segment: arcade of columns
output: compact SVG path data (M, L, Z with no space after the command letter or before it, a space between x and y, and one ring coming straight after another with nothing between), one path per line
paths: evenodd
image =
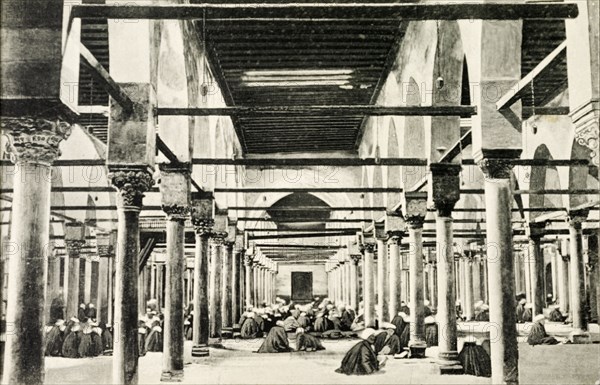
M160 177L154 180L155 147L153 110L157 96L149 75L138 69L150 67L148 57L131 55L132 46L141 46L137 41L111 47L111 55L129 58L128 68L111 68L111 73L121 90L131 97L129 109L111 99L111 121L107 162L111 184L117 190L117 234L100 235L98 289L106 287L96 299L100 309L106 309L106 319L114 325L113 382L124 384L137 384L138 366L137 329L140 291L139 286L140 216L144 195L158 184L166 220L166 261L148 264L151 281L150 295L156 294L165 308L163 379L172 380L183 375L183 314L186 296L194 302L194 356L206 356L209 338L219 337L236 323L243 305L274 301L277 265L247 244L222 212L216 210L212 197L193 195L190 186L190 155L173 146L181 162L159 163ZM479 111L473 125L477 138L473 151L477 162L485 177L486 243L491 246L483 260L476 246L455 258L452 213L460 195L459 164L444 162L434 150L428 155L430 179L427 192L404 192L401 212L391 213L360 235L357 247L351 246L334 261L328 263L330 297L356 308L362 300L366 326L373 326L376 319L391 318L404 300L412 306L410 346L424 346L424 299L437 304L437 321L447 337L440 339L440 358L448 369L456 366L457 351L455 302L459 296L468 318L472 316L476 266L480 267L479 296L490 305L490 322L500 329L499 338L491 342L492 383L518 383L517 333L514 306L515 290L524 287L536 313L541 313L544 301L543 294L541 223L531 223L528 229L528 259L525 263L515 260L511 216L513 201L511 178L514 161L521 154L521 136L481 94L475 98ZM8 285L7 324L18 325L6 342L3 374L5 383L44 383L43 330L48 276L53 290L57 290L55 265L48 265L44 257L49 234L52 163L59 157L59 144L70 135L70 114L49 108L44 114L13 114L2 117L2 128L10 137L11 160L19 167L20 182L13 185L11 239L20 249L8 262ZM562 241L553 263L561 306L571 314L574 342L586 339L586 273L582 225L590 209L574 206L568 210L569 238ZM572 115L576 130L584 135L595 124L596 135L598 89L569 82ZM512 39L516 20L493 23L483 22L481 62L497 61L498 43L502 43L504 52L519 52L519 39ZM67 312L73 312L79 299L79 269L84 236L78 225L65 234L68 255L66 283ZM569 44L569 72L575 71L575 76L596 73L593 68L588 45L575 43L586 23L567 24ZM521 78L520 66L509 63L483 70L480 81L484 85L512 85ZM423 227L429 199L436 211L436 258L424 261ZM192 273L185 273L184 234L188 217L194 225L196 248ZM146 19L130 24L114 24L110 36L136 36L136 29L150 26ZM87 260L84 278L85 297L92 289ZM169 139L168 126L181 122L160 122L161 138ZM459 123L433 120L440 132ZM60 100L57 90L48 89L46 96ZM184 274L188 274L188 288L184 287ZM188 142L180 145L189 150Z

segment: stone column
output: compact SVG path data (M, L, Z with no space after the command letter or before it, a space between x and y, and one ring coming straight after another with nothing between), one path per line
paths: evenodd
M512 234L512 226L511 222L512 214L513 197L510 178L512 166L509 159L484 158L479 161L479 165L483 172L484 178L487 236L487 257L490 313L490 322L496 325L498 329L498 338L491 340L492 383L518 384L518 356L514 284Z
M439 358L442 362L442 374L446 370L450 370L454 368L459 369L457 345L456 302L454 259L453 244L453 220L451 214L455 203L451 200L440 200L436 205L437 210L436 223L436 231L437 273L438 281L437 294L438 298L437 317L439 336L438 340L439 344Z
M191 207L190 198L190 181L191 165L187 163L166 163L159 165L160 173L160 188L162 208L166 215L166 279L164 324L163 329L164 342L161 381L179 381L183 378L184 332L184 320L185 298L184 275L186 270L185 245L185 221L189 216Z
M252 302L253 306L258 307L259 305L259 299L258 301L259 295L258 296L260 283L259 278L259 266L257 260L253 258L252 270L253 280L253 290L252 295L253 299Z
M411 349L411 355L418 357L423 357L426 346L424 336L424 307L423 284L423 250L422 235L423 225L427 209L427 197L426 193L405 193L404 198L405 202L404 207L405 213L404 218L408 226L409 238L409 267L410 279L411 329L409 345Z
M84 260L84 302L87 306L91 301L92 281L92 260L88 255Z
M533 309L531 314L534 316L539 314L543 314L543 309L545 308L544 281L544 260L541 248L541 239L544 234L546 223L544 222L533 222L528 225L529 247L529 258L531 262L531 282Z
M214 223L212 216L212 199L196 199L193 198L192 220L195 230L195 247L194 270L193 304L194 314L193 318L192 347L192 357L205 357L209 355L208 343L209 341L209 313L208 298L209 294L208 285L209 241Z
M112 243L112 238L110 234L97 234L97 246L99 259L98 278L99 276L98 285L98 295L96 308L98 313L96 318L103 323L109 323L110 321L108 317L108 309L111 305L109 302L109 274L111 274L110 267L110 261L114 255L114 246Z
M569 303L570 305L569 278L569 242L567 238L562 238L560 245L559 276L559 297L560 309L563 314L568 314L570 310Z
M464 273L465 285L465 295L464 312L464 316L468 322L474 320L474 301L473 278L473 266L474 252L470 251L463 258Z
M374 299L375 295L374 268L374 254L376 247L375 243L366 243L363 245L364 249L363 272L363 281L364 293L363 298L365 327L375 327L375 303Z
M533 256L528 248L524 253L524 262L525 284L525 291L527 302L533 302L533 282L534 284L533 277Z
M589 335L587 332L587 322L585 312L585 298L584 275L582 240L582 222L588 217L588 210L575 210L569 212L570 258L570 283L571 301L570 301L573 324L572 325L573 330L570 336L572 341L576 343L583 342L589 342Z
M209 290L210 330L210 338L220 338L222 325L221 302L221 264L223 245L224 239L226 235L223 233L213 233L212 242L212 250L210 262L210 271L209 275L210 279Z
M240 327L239 322L241 315L240 304L241 292L240 294L242 288L241 283L241 268L240 260L243 254L243 249L236 247L233 254L232 269L232 325L235 327Z
M255 282L253 279L253 275L252 262L253 264L252 256L246 254L244 258L245 272L245 302L246 306L254 303L253 296L253 282Z
M139 267L138 254L140 249L139 226L139 216L144 195L153 185L152 174L148 167L126 167L110 168L109 178L111 182L117 189L117 213L118 221L117 240L115 285L114 316L113 382L121 384L136 384L138 377L138 314L137 310L138 296L138 281Z
M185 220L189 213L189 206L174 205L162 206L167 216L166 227L166 246L167 250L165 306L165 313L163 333L164 337L163 361L161 381L180 381L183 376L183 354L184 336L183 332L184 310L184 297L183 276L185 268L185 257L184 253L185 241L184 237L185 227ZM161 181L161 190L163 186Z
M389 317L393 319L398 313L401 306L401 285L400 276L401 272L400 249L400 244L403 232L398 230L391 232L388 240L389 250L389 309L388 311Z
M387 244L386 244L388 236L385 232L385 223L381 223L373 222L377 244L377 316L380 326L381 323L390 321L389 309L387 305L389 301L389 280Z
M551 255L550 253L551 259L551 273L552 287L552 291L553 301L556 301L557 296L558 292L558 268L557 263L558 265L556 249L554 245L552 245L551 250Z
M67 234L65 237L65 243L68 255L68 278L67 287L66 318L69 319L72 317L78 317L79 299L80 271L80 257L81 249L84 245L85 241L83 238L84 231L80 231L83 233L75 236L77 238L68 239ZM67 228L72 223L66 223ZM79 223L79 227L82 229L83 225ZM79 320L83 322L84 320Z
M346 253L346 257L344 265L344 273L345 281L344 279L345 297L344 302L347 307L350 306L351 298L352 294L351 293L351 267L352 263L348 255Z
M359 296L358 280L358 276L357 267L360 261L362 256L359 254L351 254L350 257L351 260L349 265L350 267L350 301L349 306L357 312L358 312Z
M45 323L44 311L47 267L44 255L49 239L51 180L51 164L59 155L59 143L70 135L70 127L66 122L27 118L7 118L3 117L1 121L1 130L8 134L9 140L8 150L11 156L11 161L16 164L17 173L13 176L12 217L10 233L11 243L18 246L18 252L8 258L8 293L6 320L7 325L18 325L11 335L7 335L4 352L3 377L6 383L42 384L44 380L44 352L43 327Z
M61 258L58 254L55 248L55 241L51 240L46 250L46 254L48 257L48 269L47 292L45 303L45 314L51 318L47 318L51 324L57 320L50 313L52 303L55 299L59 299L62 301L64 295L60 285L60 264ZM62 304L62 319L65 319L64 310L64 301ZM0 279L0 284L3 284L3 279ZM1 314L4 309L0 309L0 316ZM0 288L0 295L3 288ZM0 297L0 299L4 297Z
M221 309L222 327L230 329L233 325L232 320L231 306L232 300L232 279L231 275L233 270L232 265L233 243L226 240L223 247L222 272L221 299Z

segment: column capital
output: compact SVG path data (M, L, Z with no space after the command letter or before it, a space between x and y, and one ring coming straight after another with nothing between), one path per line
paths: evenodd
M399 245L401 241L405 234L406 233L402 230L396 230L392 231L388 231L388 243L392 244L396 244Z
M529 222L527 227L526 230L527 235L530 239L531 240L535 242L539 242L540 240L544 235L547 222L545 221L541 221L543 222Z
M427 193L421 192L408 192L404 194L404 219L407 224L409 228L413 229L422 228L425 217L427 213Z
M433 163L429 165L431 173L430 193L436 209L439 216L445 217L449 217L456 203L460 198L460 172L462 168L461 164L445 163Z
M223 232L217 232L219 231L215 232L212 232L211 235L211 239L214 244L219 246L224 244L227 236L227 233Z
M575 139L579 145L586 147L590 150L590 156L592 163L598 166L600 161L599 142L599 125L598 121L600 114L599 102L598 99L592 100L570 113L575 129Z
M513 158L486 158L477 159L476 161L479 167L483 173L486 179L508 179L511 177L513 165Z
M364 254L366 252L373 253L375 252L377 247L376 243L365 243L361 245L361 250Z
M210 218L194 218L192 214L192 223L196 232L196 234L198 234L202 236L209 236L212 234L212 230L214 223L214 221Z
M149 190L154 184L154 179L152 173L147 166L117 166L113 167L109 166L109 171L108 178L112 185L117 188L117 207L132 207L141 210L144 193Z
M167 219L171 221L183 221L189 217L190 211L190 207L185 205L171 204L167 205L163 204L161 207L167 216Z
M568 221L570 225L578 229L581 229L582 225L583 222L587 219L589 212L589 208L584 208L586 209L580 209L570 210L568 213Z
M0 126L2 130L8 133L9 143L7 149L13 163L29 163L40 164L50 166L56 158L60 156L59 146L60 142L67 139L71 133L71 125L65 121L59 120L50 120L41 118L25 117L2 117L0 120Z
M226 240L223 243L225 247L226 247L228 251L233 251L233 248L235 244L235 242Z
M350 258L352 263L356 265L358 265L362 257L362 255L360 254L353 254L349 255L349 259Z
M85 244L85 240L65 240L65 244L67 251L69 257L74 258L79 258L81 250Z

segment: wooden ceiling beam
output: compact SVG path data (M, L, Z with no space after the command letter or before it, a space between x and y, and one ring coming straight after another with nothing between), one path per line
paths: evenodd
M75 5L71 6L71 18L108 19L164 19L187 20L244 18L249 19L257 18L280 19L322 19L326 18L341 19L385 19L408 20L467 20L471 19L494 20L504 20L539 19L544 20L574 18L579 14L576 4L555 3L549 4L539 4L470 3L464 4L456 3L435 4L379 3L355 3L351 4L337 3L253 3L247 4L239 3L201 4L124 5L113 5L95 4Z
M359 105L320 105L306 106L290 105L288 106L235 106L216 108L187 108L159 107L155 110L158 115L169 116L217 116L252 115L256 116L271 115L293 115L304 114L330 116L354 114L359 114L375 116L471 116L477 113L475 106L397 106Z

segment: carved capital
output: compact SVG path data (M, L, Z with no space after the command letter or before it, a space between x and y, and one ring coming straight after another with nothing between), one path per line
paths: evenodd
M192 216L192 223L195 229L196 233L202 236L210 236L212 232L212 229L214 225L214 220L211 219L213 218L198 218L193 216L193 213Z
M251 255L248 255L244 256L244 262L245 266L251 267L253 263L253 257Z
M427 213L427 194L420 192L412 192L410 193L406 192L404 200L404 219L409 228L414 229L418 228L422 228L425 217Z
M461 165L455 164L449 164L436 163L430 164L431 178L431 186L430 190L432 195L432 199L439 215L445 217L449 217L456 203L460 198L460 177Z
M511 176L513 165L511 158L484 158L478 161L478 165L483 173L486 179L509 179Z
M528 226L526 231L529 238L534 242L539 242L542 237L543 237L545 232L546 222L529 222Z
M418 229L423 228L424 220L425 220L425 216L421 215L410 215L412 216L407 216L406 215L405 220L407 224L410 229Z
M349 256L352 262L356 265L358 265L359 264L362 257L362 255L360 254L352 254Z
M582 228L582 224L587 218L589 213L589 209L585 208L587 209L572 210L568 212L568 221L571 227L573 227L576 229L580 229Z
M184 221L189 215L190 211L190 207L188 206L173 204L168 205L162 205L162 209L167 215L167 219L173 221Z
M152 174L146 169L142 167L137 168L116 168L109 173L108 177L112 185L116 187L118 191L117 196L117 207L135 207L141 209L144 193L149 190L153 186L154 182Z
M376 243L366 243L361 245L362 251L365 252L373 253L375 252L377 247Z
M71 125L65 121L26 117L10 118L6 117L1 119L1 129L9 134L9 142L7 146L7 150L13 163L34 163L38 164L51 165L54 160L60 156L59 144L63 140L67 139L71 132Z
M598 166L600 158L599 147L599 120L600 112L598 99L587 103L572 113L571 114L572 119L575 126L575 139L579 145L586 147L590 150L590 157L594 165Z
M211 239L214 244L220 246L224 244L227 237L227 233L226 232L222 232L216 231L211 234Z
M404 236L404 231L396 230L397 231L392 231L388 232L389 237L388 239L388 243L400 245L402 239Z
M97 246L97 249L99 257L110 257L114 256L114 246L112 245L107 245L103 246Z
M80 256L81 250L85 244L85 241L81 240L65 240L65 243L68 255L72 258L79 258Z

